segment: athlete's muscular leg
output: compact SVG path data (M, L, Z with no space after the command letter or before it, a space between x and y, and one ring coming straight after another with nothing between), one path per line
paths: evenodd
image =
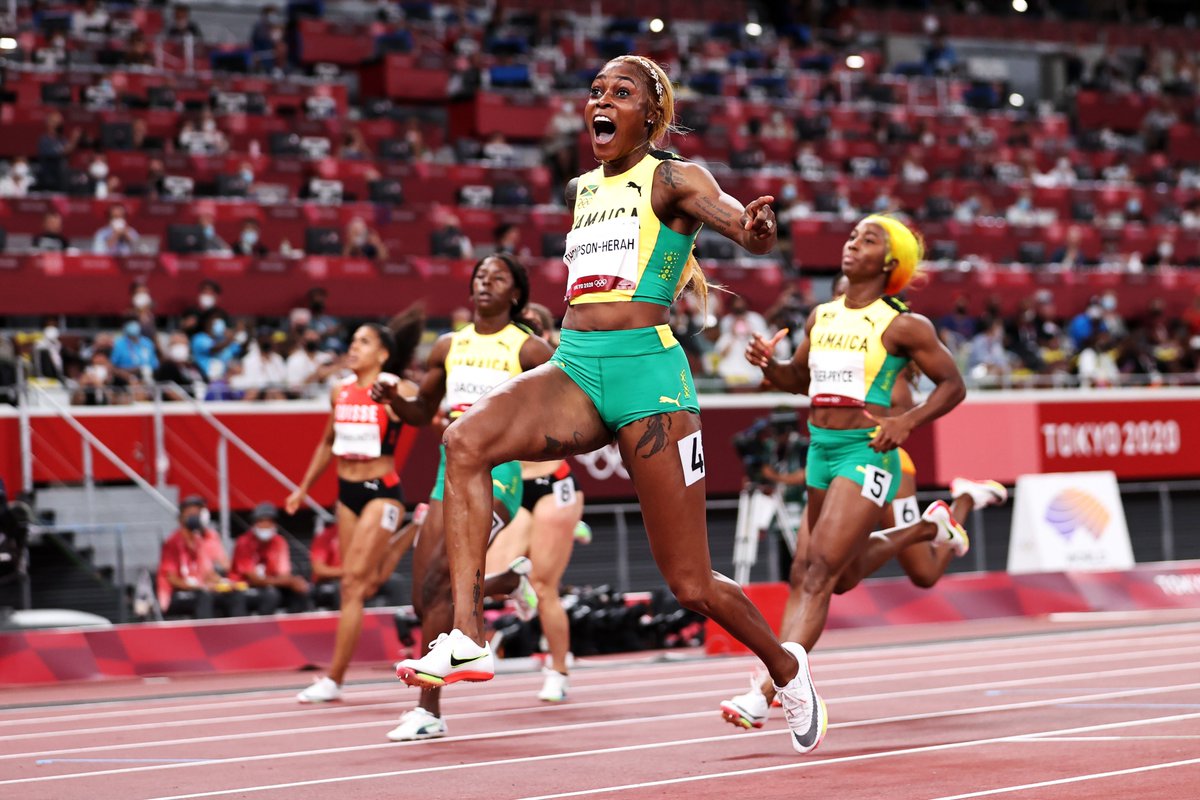
M569 621L560 599L560 582L571 557L574 544L574 529L582 517L584 499L581 492L576 492L573 503L560 507L553 495L542 496L534 506L530 551L532 558L530 581L538 597L538 612L542 630L546 638L551 657L550 666L561 673L567 673L567 655L570 645Z
M404 512L403 506L393 501L377 499L367 503L359 517L349 538L349 546L343 553L343 573L341 581L341 607L329 677L340 685L343 681L361 632L364 603L378 587L376 581L377 565L385 556L393 530L386 529L385 524L393 529Z
M415 539L421 528L420 524L413 522L409 522L396 533L389 537L383 558L379 561L372 580L372 585L368 597L374 596L393 574L404 555L412 546Z
M713 619L754 652L763 662L774 680L781 686L796 676L796 659L781 647L769 625L737 584L712 570L707 537L704 478L686 486L683 460L677 442L700 430L700 417L692 412L680 411L640 419L620 429L617 437L622 457L639 497L651 551L659 568L681 605Z
M799 606L802 595L801 588L803 577L807 570L810 535L807 507L797 532L795 550L789 573L789 591L780 625L781 631L788 620L792 618ZM815 497L819 493L823 498L823 491L811 488L807 490L809 506L820 501Z
M875 572L892 558L897 558L904 567L905 562L900 555L909 554L908 559L919 576L927 574L933 565L933 551L927 546L937 534L937 527L933 523L919 521L907 527L894 529L896 522L892 505L888 504L882 510L880 521L881 528L871 533L856 559L852 560L842 572L835 587L835 593L843 593L855 587L862 580ZM915 476L909 473L902 473L901 483L896 500L915 496ZM914 584L922 585L917 578L913 578ZM914 577L906 565L905 572Z
M931 542L926 545L919 544L903 549L897 556L898 561L913 584L921 588L931 588L941 579L954 555L953 548L949 542ZM951 507L951 512L955 519L961 522L974 510L974 501L968 494L955 499Z
M487 534L491 527L492 493L490 469L509 460L558 459L567 455L595 450L612 439L588 396L557 367L547 364L509 380L485 397L449 427L442 440L446 447L445 536L452 591L455 601L453 625L480 644L484 644L482 610Z

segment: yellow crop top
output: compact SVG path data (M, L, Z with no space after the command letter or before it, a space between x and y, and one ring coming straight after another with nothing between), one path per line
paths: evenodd
M908 358L889 354L882 343L883 333L895 318L909 309L903 302L891 296L883 296L864 308L847 308L843 297L818 306L809 342L810 397L813 406L845 406L860 407L868 404L890 407L892 389Z
M459 416L490 391L521 372L520 355L521 348L530 335L526 330L511 323L497 333L488 335L476 333L473 323L452 334L450 349L445 362L446 378L446 401L451 419Z
M578 177L572 227L567 236L564 262L568 269L567 301L571 304L612 302L645 301L669 306L675 298L684 269L691 255L696 234L682 235L665 226L654 213L651 196L655 170L663 161L680 159L669 152L652 150L636 166L618 175L605 177L602 166Z

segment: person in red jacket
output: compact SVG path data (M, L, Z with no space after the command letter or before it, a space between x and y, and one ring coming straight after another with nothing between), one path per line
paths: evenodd
M256 597L255 610L260 614L272 614L286 601L287 610L294 612L305 611L310 607L309 584L304 578L293 574L287 542L279 533L276 524L278 512L273 504L263 503L256 507L253 514L253 526L236 540L229 579L247 583Z
M181 514L181 526L163 543L157 577L157 599L164 614L193 616L200 619L213 617L216 611L223 616L237 616L246 614L245 587L222 577L216 570L199 516L186 501Z

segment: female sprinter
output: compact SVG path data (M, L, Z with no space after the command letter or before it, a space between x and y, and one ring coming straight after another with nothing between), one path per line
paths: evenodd
M473 322L461 330L440 336L429 355L427 372L415 397L406 397L385 381L377 384L372 396L390 407L406 423L416 425L430 424L445 398L449 406L451 419L458 419L486 395L515 376L545 363L553 353L548 344L520 325L530 296L529 276L523 266L509 255L493 254L476 263L471 280ZM429 508L413 555L414 609L422 623L422 641L431 643L446 638L453 621L446 548L443 533L443 496L447 454L444 450ZM484 538L484 546L515 517L520 507L522 486L519 463L514 460L498 463L484 476L489 533ZM387 737L395 742L444 736L447 729L440 712L440 683L429 682L424 688L417 708L407 711ZM510 572L479 583L480 597L514 589L517 582Z
M397 316L389 325L364 324L355 331L348 351L347 364L354 374L332 389L333 406L326 429L298 488L286 499L285 510L292 515L298 510L312 485L324 471L335 455L339 482L337 515L343 566L340 591L341 607L329 675L318 679L296 696L301 703L339 701L344 677L360 635L364 603L380 588L411 543L413 531L406 529L403 536L396 536L404 514L403 497L393 458L402 423L389 409L369 397L372 385L385 380L400 394L415 395L415 385L394 375L407 367L423 330L423 315L416 309Z
M950 353L942 346L931 323L892 296L907 287L922 260L921 239L896 218L874 214L855 226L843 250L842 269L849 283L844 295L815 308L808 318L805 339L789 362L777 362L771 354L783 330L769 342L756 334L745 355L779 389L811 396L807 470L809 536L802 576L794 576L800 594L780 636L798 641L810 652L824 628L830 600L841 574L863 552L884 508L895 499L901 480L899 448L913 428L951 411L965 396L964 384ZM906 532L908 545L923 539L956 542L965 553L966 535L943 502L938 500ZM893 387L910 360L936 384L927 400L890 417ZM745 708L736 702L747 694L721 704L725 719L744 728L762 724L766 712L761 707Z
M443 438L447 451L446 537L454 599L454 630L421 658L402 661L397 676L413 685L427 686L462 680L489 680L494 674L493 655L484 638L482 610L484 565L490 507L488 469L512 459L556 460L616 441L640 499L651 550L670 588L683 606L713 618L761 658L780 691L796 751L809 752L819 744L826 724L824 708L810 682L805 650L794 642L781 645L764 619L735 583L712 571L707 541L703 450L696 393L684 353L667 323L670 304L686 282L705 292L704 278L691 254L698 229L705 223L752 253L765 254L774 248L778 231L768 196L744 206L723 191L706 169L655 148L674 120L674 89L660 66L642 56L621 56L607 63L593 80L583 117L600 167L569 182L565 196L574 218L567 242L567 311L559 347L551 364L525 374L495 390L448 428Z
M560 599L560 581L571 557L577 529L582 519L584 499L566 459L545 462L521 462L523 485L522 506L515 520L497 536L487 555L488 572L497 572L527 553L532 561L529 579L537 598L537 611L550 656L550 664L543 668L544 681L537 698L548 703L565 700L568 688L570 637L569 621ZM530 303L530 310L537 318L541 337L554 347L557 337L553 318L545 307Z

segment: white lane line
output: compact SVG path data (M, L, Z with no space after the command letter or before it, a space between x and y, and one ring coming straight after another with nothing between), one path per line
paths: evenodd
M311 758L322 755L417 746L441 746L454 741L486 740L513 736L561 732L612 726L629 726L628 717L613 720L495 731L414 742L356 745L224 758L206 763L224 765L290 758ZM1061 701L1041 699L1000 705L989 705L869 719L833 724L830 728L853 728L907 721L928 720L1051 706ZM0 780L0 785L35 783L180 768L206 766L201 764L171 764L122 768L4 780ZM1143 696L1175 691L1200 690L1200 682L1176 685L1082 695L1066 700L1099 699L1122 696ZM652 716L641 715L637 718L643 725L659 721L713 717L716 713L711 710ZM740 737L786 734L786 730L757 733L742 733ZM686 741L711 741L728 740L731 733L726 735ZM532 759L558 757L554 755L528 757ZM643 745L629 745L632 750ZM1179 715L1184 719L1193 715ZM660 745L645 745L652 748ZM436 767L424 771L440 769Z
M822 681L822 692L827 701L841 705L909 697L920 697L976 691L992 697L1005 696L996 688L1036 684L1049 678L1044 675L1035 675L1004 681L993 680L968 684L913 688L844 697L832 697L825 691L828 686L844 685L851 681ZM277 728L238 733L226 733L178 739L156 739L109 744L0 754L0 761L34 757L38 758L69 753L112 752L134 748L170 747L182 745L208 744L212 742L270 738L281 733ZM640 696L613 698L611 692L616 685L607 685L606 690L611 691L605 699L565 705L523 705L519 708L469 712L448 715L449 720L462 720L478 717L551 714L566 709L605 708L613 703L644 698ZM1195 662L1189 661L1145 667L1129 667L1089 673L1074 673L1069 677L1079 681L1126 676L1158 674L1195 669ZM356 730L383 726L383 721L371 720L287 729L287 736L333 733L337 730ZM728 692L727 689L654 695L655 703L696 698L724 698ZM240 720L247 721L293 714L304 714L304 711L289 711L276 715L246 715ZM126 730L166 727L166 724L141 723ZM1093 691L1129 692L1129 687L1112 688L1086 687ZM1080 691L1082 687L1062 687L1057 693ZM469 698L458 698L458 705L470 705ZM183 727L194 727L193 723L183 720L177 723ZM1127 704L1110 704L1111 708L1128 708ZM666 684L678 685L685 681L666 680ZM1062 698L1045 702L1066 704ZM925 676L937 673L904 673ZM893 680L905 675L889 675ZM520 697L527 698L527 693L521 692Z
M850 756L828 758L796 763L675 778L536 796L523 797L519 800L556 800L564 798L690 783L816 767L824 765L873 760L895 756L925 753L1002 743L1032 737L1109 729L1113 727L1165 723L1200 716L1196 714L1192 714L1104 724L1002 737L998 737L937 745L924 746ZM156 798L152 800L184 800L188 798L211 796L211 793ZM953 800L953 798L940 798L936 800ZM288 785L279 788L292 788Z
M1194 765L1200 765L1200 757L1185 760L1147 765L1139 767L1073 776L1071 777L1013 786L1001 787L993 789L941 797L932 800L962 800L1023 791L1123 776Z
M0 735L0 741L27 741L33 739L60 738L63 734L86 735L179 727L225 726L229 723L265 720L285 720L301 715L311 715L318 710L296 708L294 703L290 711L274 711L219 717L180 717L168 721L146 722L89 728L60 728ZM575 695L599 691L609 698L613 690L629 687L681 686L693 682L732 679L724 668L719 672L668 678L601 683L579 682L572 689ZM1158 650L1129 650L1109 657L1109 663L1124 660L1144 660L1148 657L1178 656L1200 654L1200 645ZM978 666L919 670L901 673L888 668L888 679L893 681L908 678L930 678L979 673ZM408 704L404 687L397 684L396 689L389 692L390 699L385 703L333 705L318 711L324 715L344 714L376 705ZM530 690L505 692L491 692L479 694L454 694L455 705L464 705L499 699L528 699ZM1097 661L1093 654L1063 658L1046 658L1036 661L1026 661L1020 665L1026 671L1039 668L1069 666ZM849 686L875 683L878 679L876 673L855 678L835 678L819 681L824 691L831 686ZM980 686L1017 686L1044 681L1048 676L1042 675L1033 680L1024 680L989 682ZM1086 673L1094 676L1131 674L1116 669L1104 672ZM871 664L877 669L890 666L886 660ZM1073 673L1059 677L1079 680L1083 674ZM359 699L364 693L346 694L349 699ZM723 664L715 663L711 666L718 670ZM589 679L599 676L583 673ZM13 753L0 759L13 758ZM938 658L938 663L944 663L944 658Z
M150 800L180 800L267 791L358 780L368 780L436 772L451 772L468 769L610 754L719 741L726 737L707 737L698 739L669 741L645 745L630 745L541 756L521 757L379 773L319 779L159 797ZM522 800L548 800L632 789L692 782L841 763L875 760L894 756L973 747L1006 741L1012 737L989 738L816 760L759 768L599 788L526 798ZM1195 714L1117 723L1112 723L1047 731L1042 733L1053 735L1108 728L1117 725L1154 724L1160 722L1200 716ZM744 736L757 736L772 735L764 732ZM1036 735L1036 731L1022 736Z
M1063 736L1059 737L1039 736L1018 739L1015 741L1032 742L1113 742L1149 741L1192 740L1200 739L1200 734L1195 735L1167 735L1145 736L1081 736L1075 737Z
M1074 631L1057 634L1037 634L958 643L942 642L894 647L885 646L824 653L819 650L813 655L813 665L818 671L835 668L848 670L873 668L873 661L862 657L867 654L883 654L891 667L929 663L945 663L946 657L938 654L949 651L952 656L964 658L982 657L992 662L1000 655L1019 656L1031 650L1040 654L1088 649L1094 658L1102 656L1095 648L1115 650L1118 654L1149 639L1158 639L1157 645L1195 642L1195 636L1179 635L1179 625L1166 630L1114 639L1109 631ZM185 711L200 710L211 711L229 708L243 711L249 706L293 704L295 687L284 689L266 689L243 692L213 693L193 702L138 708L117 708L113 705L161 702L161 698L134 698L103 702L103 710L67 715L52 715L54 709L71 707L92 708L95 703L34 709L40 716L0 720L0 728L117 717L123 719L136 715L177 715ZM670 669L676 676L680 670L724 669L758 664L752 657L743 655L693 660L646 662L634 665L624 662L611 666L598 665L579 668L579 677L594 677L610 673L628 672L631 666L644 670ZM347 698L358 700L374 697L394 698L394 688L368 689L364 688L346 693ZM572 687L575 692L604 688L603 684L591 687L581 683ZM528 675L513 675L514 679L532 678L541 681L535 672ZM367 685L400 687L380 680ZM9 713L29 713L31 709L15 709ZM1009 647L996 647L999 641L1007 643ZM221 696L235 699L222 701ZM1053 643L1047 640L1067 640Z

